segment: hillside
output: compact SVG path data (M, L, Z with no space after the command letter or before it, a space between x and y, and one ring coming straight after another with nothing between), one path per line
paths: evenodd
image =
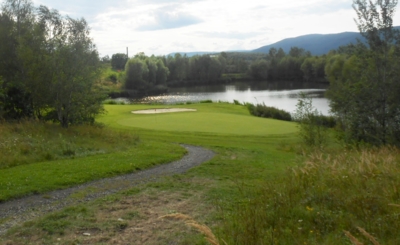
M290 48L295 46L302 48L309 51L314 55L320 55L328 53L331 50L336 49L340 46L346 45L350 43L356 43L357 39L363 40L364 38L357 32L343 32L345 33L331 34L312 34L296 37L284 39L278 42L264 46L254 50L248 51L246 52L263 53L268 53L270 49L274 47L277 49L281 48L287 53L289 52ZM214 54L219 52L189 52L187 53L181 53L181 56L185 54L189 57L196 55L210 54ZM174 55L174 53L168 55Z
M284 39L275 43L264 46L254 50L244 51L245 50L237 51L224 51L227 52L244 52L265 53L269 52L270 48L275 48L277 49L282 48L287 54L291 47L299 47L311 52L313 56L314 55L322 55L327 53L332 50L334 50L341 46L347 45L351 43L356 43L358 39L364 41L365 39L361 36L359 32L342 32L344 33L330 34L311 34L290 38ZM194 55L214 54L221 53L219 52L180 52L181 56L185 54L189 57L196 56ZM400 26L395 27L395 29L400 30ZM175 53L171 53L170 55L175 55Z
M322 55L327 53L332 50L336 49L341 46L347 45L351 43L356 43L358 39L365 42L364 36L363 38L359 32L342 32L344 33L330 34L310 34L292 38L288 38L280 41L273 44L267 45L254 50L251 52L268 53L271 47L273 47L277 49L282 48L285 52L289 52L291 47L299 47L311 52L313 56L314 55ZM400 26L395 27L395 29L400 30Z
M267 45L257 49L253 50L252 52L268 53L270 49L274 47L277 49L282 48L286 53L289 52L290 48L296 46L304 49L310 51L314 55L322 55L327 53L331 50L337 49L338 47L357 42L357 39L364 40L364 39L359 33L355 32L343 32L345 33L331 34L313 34L290 38L285 39L273 44Z

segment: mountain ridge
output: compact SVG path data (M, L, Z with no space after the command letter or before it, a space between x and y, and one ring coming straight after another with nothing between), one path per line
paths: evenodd
M271 47L277 49L282 48L286 53L290 51L291 47L297 47L302 48L312 53L312 55L321 55L325 54L342 46L347 45L351 43L355 44L358 40L365 41L365 39L360 33L356 32L341 32L343 33L329 34L309 34L296 37L288 38L282 40L275 43L263 46L250 52L254 52L263 53L268 53Z
M277 49L281 48L287 53L290 51L291 47L297 47L305 49L306 51L310 51L312 55L321 55L326 54L330 51L349 44L351 43L356 44L358 40L365 42L365 38L358 32L340 32L342 33L328 34L309 34L303 35L296 37L287 38L272 44L266 45L256 49L252 50L223 51L217 52L218 51L206 52L176 52L167 55L175 55L176 53L185 54L190 57L196 55L213 54L217 54L223 52L243 52L264 53L268 53L271 47ZM400 30L400 26L397 26L393 29Z

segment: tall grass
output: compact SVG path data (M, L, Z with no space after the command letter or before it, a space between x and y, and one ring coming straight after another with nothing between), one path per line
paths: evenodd
M162 219L174 219L178 220L183 221L189 226L192 227L205 236L205 239L212 245L220 245L219 241L217 239L212 231L208 226L201 224L196 221L190 216L179 213L175 213L167 215L159 217Z
M400 203L400 194L399 190L400 182L400 150L392 147L383 148L358 151L344 151L333 154L325 154L318 152L308 155L306 161L297 167L289 169L286 175L275 180L266 182L257 188L250 188L243 190L243 197L242 201L232 206L232 210L225 207L225 222L219 234L230 244L349 244L349 240L343 231L345 230L357 237L361 243L367 244L371 239L363 235L358 227L362 227L366 230L382 244L400 244L400 238L397 233L400 228L400 209L390 204Z
M0 123L0 169L3 169L20 165L66 158L72 158L118 151L127 149L137 142L139 138L131 133L114 131L98 126L90 126L86 125L70 127L69 129L65 129L56 124L37 122L39 121L25 121L17 123Z

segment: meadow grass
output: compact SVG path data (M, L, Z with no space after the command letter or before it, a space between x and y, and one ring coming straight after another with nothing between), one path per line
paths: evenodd
M182 147L165 143L141 142L138 136L130 132L122 132L94 126L76 126L65 129L58 125L31 121L26 121L18 123L0 123L0 130L1 140L0 145L0 202L22 196L35 193L42 193L56 189L65 188L98 179L141 170L161 163L165 163L182 157L186 152Z
M398 188L400 181L400 153L397 148L385 147L385 148L325 153L318 152L308 155L305 162L295 167L289 169L285 175L253 188L246 188L243 197L244 202L239 202L231 206L225 214L226 221L220 231L221 237L230 244L350 244L349 234L357 235L359 243L353 244L368 244L374 236L380 244L400 244L400 239L397 232L400 227L400 209L393 204L400 203L400 194Z
M351 244L344 230L366 244L370 240L357 228L361 228L383 244L399 244L397 233L400 223L400 210L399 177L399 151L395 148L372 149L357 151L343 149L331 141L325 148L316 150L304 149L297 137L295 123L277 122L281 129L260 129L277 121L267 119L255 120L251 126L236 122L246 119L253 120L244 106L221 103L208 104L174 105L174 107L185 107L197 109L197 113L187 113L162 116L158 114L159 124L167 123L168 127L158 126L148 127L153 117L137 117L131 113L132 110L160 108L160 105L151 106L141 105L105 105L108 112L98 120L122 134L130 132L140 136L142 144L164 145L168 148L180 143L200 145L211 149L218 154L210 161L190 170L186 174L173 176L80 206L68 208L13 229L3 238L11 244L55 244L88 243L101 244L112 242L144 244L208 244L206 239L177 223L161 222L159 217L181 213L190 216L208 232L204 226L209 227L221 244L291 244ZM201 121L196 115L208 116L215 124L207 128L200 128ZM184 118L187 125L193 125L193 131L174 126L172 122ZM91 232L91 237L83 237L82 232ZM123 217L123 224L116 222L119 217ZM231 120L218 121L219 117ZM228 127L236 129L229 133ZM144 228L139 233L137 227Z
M46 161L82 157L99 154L103 154L120 151L124 151L139 142L139 137L131 133L123 133L98 126L92 126L84 125L71 127L67 130L56 124L38 122L29 120L16 123L0 123L0 133L1 137L0 146L0 169L4 169L21 165L29 164Z

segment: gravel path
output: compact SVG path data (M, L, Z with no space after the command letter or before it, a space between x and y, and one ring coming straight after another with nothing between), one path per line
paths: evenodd
M89 201L101 197L132 187L132 186L155 180L162 176L166 176L183 173L192 168L212 159L215 154L211 151L201 147L186 145L181 145L189 152L183 158L177 161L162 165L146 170L130 174L95 181L67 189L62 190L58 190L44 194L29 196L7 202L0 203L0 220L6 220L0 226L0 235L4 234L7 230L16 225L41 216L45 214L62 208L67 206ZM74 195L80 197L74 199Z

